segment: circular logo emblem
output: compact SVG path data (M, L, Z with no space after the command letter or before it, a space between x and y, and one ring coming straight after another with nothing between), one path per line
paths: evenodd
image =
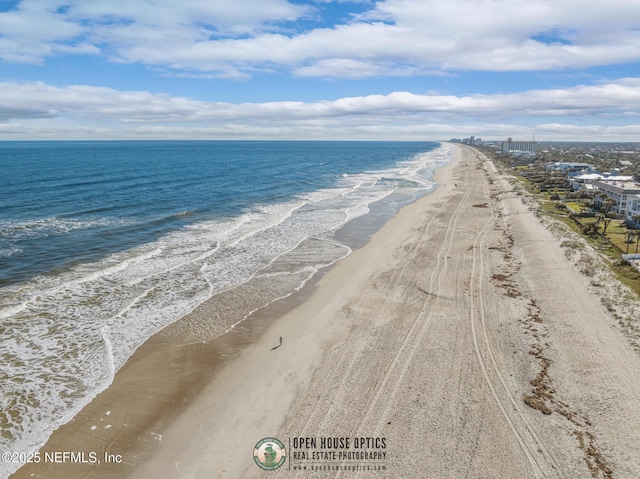
M286 459L286 450L284 444L276 438L268 437L260 440L256 445L253 452L254 460L259 467L265 470L273 470L277 469L283 465Z

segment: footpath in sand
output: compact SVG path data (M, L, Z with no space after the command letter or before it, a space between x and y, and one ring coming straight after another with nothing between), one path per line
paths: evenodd
M484 156L464 146L458 159L438 172L436 192L405 208L364 247L328 271L307 300L277 320L235 360L223 368L161 432L162 438L148 460L137 464L83 469L82 477L187 478L294 478L356 477L448 479L640 478L640 357L597 298L588 293L586 280L573 269L555 238L536 219ZM276 471L264 471L255 464L252 454L257 441L268 436L280 439L287 448L288 460ZM361 453L336 459L333 453ZM271 351L282 335L283 346ZM117 450L117 437L109 445ZM155 374L151 364L145 374Z

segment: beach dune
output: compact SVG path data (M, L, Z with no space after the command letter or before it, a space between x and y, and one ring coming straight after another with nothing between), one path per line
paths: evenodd
M100 464L40 463L23 466L13 477L154 478L366 477L395 478L640 478L640 357L600 302L588 292L586 280L573 268L550 232L543 227L487 159L476 151L460 145L457 158L436 173L439 189L403 209L363 247L330 269L314 286L255 315L227 335L207 343L183 344L170 328L146 343L117 375L113 385L93 401L74 420L58 429L41 451L95 451L101 458ZM254 462L253 449L262 438L278 438L287 448L288 459L277 470L265 471ZM333 453L355 453L335 459Z

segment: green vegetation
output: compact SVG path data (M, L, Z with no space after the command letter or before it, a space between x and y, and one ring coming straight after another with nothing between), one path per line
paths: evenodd
M534 165L552 162L572 162L593 164L598 171L609 171L617 170L620 175L631 175L640 180L640 151L638 143L628 143L614 144L554 142L539 142ZM504 157L507 166L524 170L529 168L529 160L525 160L515 157ZM490 155L495 155L495 150L480 147L483 152Z
M640 253L640 230L630 228L613 214L609 212L611 205L606 203L600 212L591 208L592 195L571 192L566 176L544 170L539 162L536 166L523 166L509 156L497 155L492 151L482 150L504 172L515 177L523 189L535 198L539 206L539 212L563 223L580 236L597 251L607 259L607 263L612 271L620 281L631 289L640 297L640 273L622 258L622 254L635 253L637 245ZM582 268L584 275L593 276L595 264L584 264ZM583 159L573 159L561 158L546 161L586 161Z

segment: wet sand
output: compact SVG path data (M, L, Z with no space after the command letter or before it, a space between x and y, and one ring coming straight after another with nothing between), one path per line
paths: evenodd
M113 385L86 407L74 420L56 431L40 453L62 451L96 452L101 464L42 463L24 466L14 477L83 478L319 477L530 478L640 477L640 358L596 296L588 292L587 281L568 261L557 240L543 227L484 156L461 146L459 158L437 172L436 179L441 186L433 193L402 209L369 243L329 270L316 284L260 313L216 341L182 344L180 334L167 330L148 341L116 376ZM253 461L253 447L264 437L278 437L288 449L289 461L275 471L263 471ZM367 452L367 459L312 459L313 452L340 452L340 447L320 449L320 438L350 439L351 445L341 452ZM358 437L372 439L356 451L353 444ZM120 462L104 462L104 452ZM284 344L272 351L281 335Z

